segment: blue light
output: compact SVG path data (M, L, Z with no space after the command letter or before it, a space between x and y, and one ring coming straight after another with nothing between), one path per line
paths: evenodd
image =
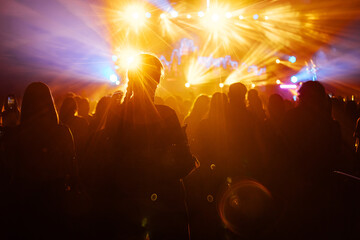
M151 17L151 13L150 12L146 12L145 16L147 17L145 18L150 18Z
M114 56L113 54L112 59L114 62L117 61L118 58L115 54Z
M110 81L113 82L117 82L118 80L118 78L116 74L111 74L110 77Z
M289 62L294 63L296 62L296 57L294 56L290 56L289 58Z
M254 20L256 20L260 17L259 16L258 14L254 14L253 17Z
M292 76L291 78L291 82L296 83L298 80L299 79L295 76Z

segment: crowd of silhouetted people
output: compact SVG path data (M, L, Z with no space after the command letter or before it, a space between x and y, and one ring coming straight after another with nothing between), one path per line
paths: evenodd
M139 54L139 66L127 71L128 89L100 98L92 115L88 99L70 93L62 97L59 106L55 106L51 91L42 81L29 84L21 98L21 108L16 96L10 94L3 103L0 143L0 200L1 206L0 235L2 239L210 239L357 239L360 230L359 199L360 182L358 149L360 134L360 109L356 102L328 96L322 84L317 81L304 82L299 89L297 102L285 100L278 94L273 94L264 101L256 89L249 90L240 82L231 84L227 92L216 92L212 96L200 95L192 102L174 96L165 100L155 95L163 70L160 60L151 54Z

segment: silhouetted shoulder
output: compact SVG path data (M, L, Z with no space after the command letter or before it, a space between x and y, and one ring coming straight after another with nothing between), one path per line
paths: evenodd
M165 105L155 105L158 112L163 119L171 121L179 121L176 114L175 110Z

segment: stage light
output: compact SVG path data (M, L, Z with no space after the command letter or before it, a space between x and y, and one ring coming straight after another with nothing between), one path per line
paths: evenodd
M191 19L191 15L189 14L188 13L186 17L188 18L186 19Z
M226 12L225 16L227 17L225 18L229 18L228 19L232 17L232 14L230 12Z
M291 82L296 83L298 80L299 79L295 76L292 76L291 78Z
M165 19L166 18L166 14L165 13L161 13L160 16L161 19Z
M110 80L111 82L115 82L118 81L118 78L116 74L111 74L110 76Z
M115 54L114 56L113 54L112 59L115 63L116 62L118 58Z
M296 62L296 57L294 56L290 56L289 58L289 62L294 63Z
M253 83L251 84L251 88L255 88L256 85Z
M186 84L185 82L185 87L188 88L190 87L190 83L188 81Z
M258 14L254 14L253 17L254 20L256 20L260 17L259 16Z
M203 11L199 11L201 12L198 12L198 16L202 18L203 16L204 18L205 14Z
M224 87L224 83L219 83L219 87L222 88Z
M219 15L217 14L213 14L212 17L211 17L213 22L217 22L219 19Z
M116 81L115 83L116 85L120 85L120 81Z
M146 12L145 16L147 17L145 18L150 18L151 17L151 13L150 12Z
M178 12L174 10L173 9L170 13L170 15L174 18L178 17Z
M284 84L280 85L280 88L283 89L296 89L297 87L297 85L293 84Z
M265 16L264 19L267 20L270 18L267 16Z
M240 20L243 20L244 18L241 14L239 17Z
M281 84L281 82L278 78L276 81L276 84Z
M280 59L276 59L276 63L279 64L281 62Z
M135 12L132 14L132 16L134 19L138 19L139 17L139 13Z

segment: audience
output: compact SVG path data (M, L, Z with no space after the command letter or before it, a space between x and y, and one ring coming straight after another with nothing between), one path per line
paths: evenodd
M210 96L200 95L194 101L190 110L190 102L179 97L169 97L164 101L155 94L164 70L161 61L152 54L139 54L139 65L127 71L129 81L125 92L120 91L100 99L93 116L89 115L89 100L69 93L63 101L58 116L49 87L41 82L33 82L25 89L20 110L14 95L9 95L4 103L0 136L0 187L2 212L0 222L2 235L7 239L33 238L40 239L68 238L141 239L262 239L309 239L352 239L359 223L358 184L354 179L359 172L359 150L360 122L356 102L335 98L329 98L320 82L314 81L305 82L300 86L297 106L277 94L270 95L267 106L263 104L256 89L248 90L241 82L230 84L228 94L217 92ZM260 197L259 188L266 195L267 203Z

